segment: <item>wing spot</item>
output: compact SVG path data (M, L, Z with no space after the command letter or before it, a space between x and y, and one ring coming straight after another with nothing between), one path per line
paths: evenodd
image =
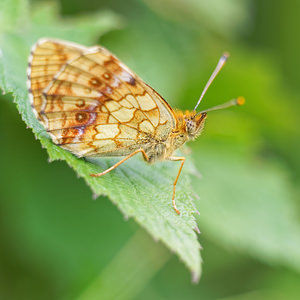
M135 86L136 85L136 81L134 77L130 77L130 78L128 82L131 86Z
M94 87L99 87L103 84L95 77L94 77L90 79L89 83Z
M81 123L85 122L88 118L88 114L84 112L80 112L78 113L77 113L75 117L77 122Z
M102 75L104 79L109 80L111 79L111 75L110 74L106 72L107 73L105 73Z
M79 107L84 107L85 105L85 100L83 99L78 99L76 102L76 106Z

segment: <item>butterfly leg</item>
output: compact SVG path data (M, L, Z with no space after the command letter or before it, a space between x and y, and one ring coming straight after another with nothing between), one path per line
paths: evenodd
M169 160L174 161L181 161L181 164L177 175L175 180L173 184L173 188L172 203L173 207L176 212L176 213L180 215L180 211L177 209L175 201L175 195L176 185L182 170L183 166L185 162L185 157L170 157Z
M90 176L95 177L99 177L106 174L115 169L127 160L133 156L140 152L142 153L145 160L148 161L149 159L146 153L143 149L138 149L136 150L111 167L100 173L94 174L90 174Z

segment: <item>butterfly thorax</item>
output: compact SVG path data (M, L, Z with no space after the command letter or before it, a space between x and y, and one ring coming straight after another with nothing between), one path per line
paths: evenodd
M199 135L200 135L203 128L206 117L206 113L196 114L193 110L192 112L188 111L184 113L181 111L175 111L177 122L176 126L171 132L167 139L162 141L158 141L155 143L153 143L144 149L148 155L150 163L154 162L158 160L163 160L167 159L173 155L174 151L182 146L186 142L194 139Z

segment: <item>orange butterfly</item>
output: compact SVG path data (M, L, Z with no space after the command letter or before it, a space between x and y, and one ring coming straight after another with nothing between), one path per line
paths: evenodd
M160 95L106 49L98 46L88 48L74 43L49 39L41 39L32 47L27 74L28 78L28 87L32 109L39 122L43 125L51 137L54 143L80 157L90 157L125 156L122 160L103 172L90 176L98 177L110 172L131 157L140 152L146 161L150 163L161 160L182 161L176 178L173 184L172 204L176 212L180 214L175 203L175 188L185 161L184 157L173 156L173 152L187 141L195 139L202 131L208 111L243 104L244 99L240 97L218 106L197 113L196 109L210 84L226 62L228 55L223 55L204 89L198 102L193 111L174 111Z

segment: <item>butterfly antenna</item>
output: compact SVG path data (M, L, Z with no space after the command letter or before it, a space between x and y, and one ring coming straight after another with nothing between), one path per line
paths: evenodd
M229 53L224 53L219 60L219 61L215 69L209 79L205 86L201 95L194 109L195 112L197 108L205 94L207 90L215 78L222 68L226 62L229 56Z
M245 102L245 101L244 97L240 97L233 99L223 104L215 106L205 110L199 112L197 115L211 111L219 110L222 109L234 106L239 106L244 104Z

